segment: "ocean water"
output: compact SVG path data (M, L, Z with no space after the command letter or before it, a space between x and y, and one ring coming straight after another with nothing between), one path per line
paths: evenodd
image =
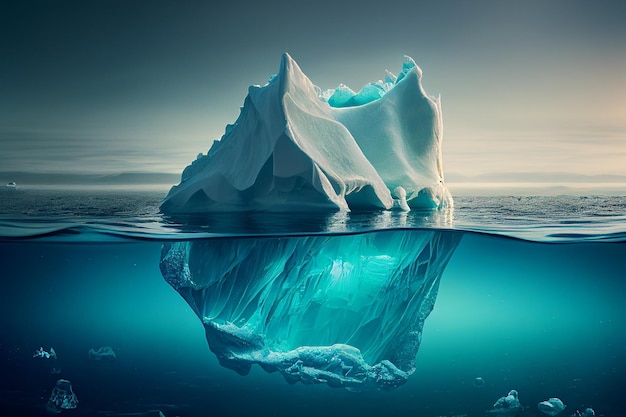
M626 416L623 400L626 372L626 196L540 196L536 197L492 196L455 196L455 210L441 213L391 213L307 215L251 215L174 218L162 217L157 209L165 191L17 189L0 192L0 408L6 416L50 415L45 406L58 378L70 380L79 402L76 409L62 411L61 415L88 416L178 416L307 416L330 415L357 416L486 416L496 400L515 388L519 393L523 416L538 416L537 402L556 396L567 405L563 417L592 406L597 415ZM426 320L414 371L407 383L392 391L353 392L323 385L288 384L279 373L267 374L256 365L246 377L220 366L207 344L202 324L182 297L163 279L159 267L162 246L167 242L240 237L255 239L317 235L341 236L371 234L421 233L424 229L444 230L462 236L443 273L434 309ZM88 351L109 345L116 353L115 362L90 361ZM32 358L39 347L55 349L57 359ZM478 376L484 380L484 387L473 384Z

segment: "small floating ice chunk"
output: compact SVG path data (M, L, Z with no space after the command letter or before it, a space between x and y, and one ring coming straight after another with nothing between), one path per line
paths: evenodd
M518 414L521 410L521 405L518 398L518 392L515 390L510 390L507 395L498 399L494 404L492 410L487 411L495 414L498 416L510 416Z
M595 417L595 411L591 408L586 408L582 413L578 410L575 411L574 414L570 415L570 417Z
M116 356L114 352L110 346L104 346L97 349L98 350L92 349L89 350L89 358L95 361L110 362L116 360Z
M59 379L56 384L46 405L46 411L57 414L66 409L72 409L77 408L78 400L72 389L70 381L63 379Z
M595 411L591 408L586 408L582 414L582 417L595 417Z
M484 387L485 383L484 379L481 377L476 377L473 382L473 386L477 388L481 388Z
M551 416L555 416L561 412L566 408L565 404L558 398L551 398L547 400L540 402L538 406L539 411Z
M519 407L521 406L518 397L518 392L515 390L510 390L507 396L501 397L494 403L493 408L506 408Z
M35 351L33 355L33 359L34 358L57 359L57 356L55 350L51 347L49 352L45 351L43 347L41 347Z

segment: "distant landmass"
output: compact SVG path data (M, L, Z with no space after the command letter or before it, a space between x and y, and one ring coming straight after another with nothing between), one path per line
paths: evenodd
M18 186L31 185L109 185L113 186L132 185L173 185L180 183L180 174L145 172L132 172L113 174L86 174L64 173L40 173L18 172L0 172L0 180L5 184L9 182L15 182Z
M180 173L140 172L128 172L113 174L49 173L0 171L0 185L15 181L19 185L132 185L151 184L174 185L180 183ZM452 172L446 174L446 183L579 183L626 183L626 175L587 175L561 172L551 173L493 173L471 176Z
M557 183L562 183L566 184L573 183L626 183L626 175L611 175L607 174L601 175L588 175L573 173L561 172L545 173L491 173L473 176L469 176L458 173L451 172L446 174L446 182L451 183L548 183L552 184Z

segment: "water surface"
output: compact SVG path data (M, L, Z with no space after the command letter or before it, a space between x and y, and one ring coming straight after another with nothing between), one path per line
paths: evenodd
M590 406L604 416L624 415L621 392L626 383L626 292L623 276L626 256L626 198L617 196L456 197L453 213L389 213L270 216L265 214L178 219L164 218L157 211L164 192L108 191L19 190L1 195L0 216L2 278L0 282L0 358L4 375L0 383L0 404L6 415L44 415L46 402L57 378L70 379L80 402L77 410L65 410L63 414L84 416L163 412L166 416L244 415L257 416L327 415L480 416L511 389L519 390L524 415L537 416L537 402L557 396L568 405L563 416ZM371 233L400 228L404 230L449 229L463 236L442 277L436 307L426 321L415 374L396 391L356 393L320 386L288 385L279 374L267 374L255 367L246 378L220 366L207 346L202 325L181 297L163 280L158 267L163 242L248 236ZM111 363L89 361L88 350L111 345L118 359ZM39 346L56 349L57 361L31 358ZM482 389L472 385L476 376L485 379ZM51 374L54 367L62 369L60 374Z

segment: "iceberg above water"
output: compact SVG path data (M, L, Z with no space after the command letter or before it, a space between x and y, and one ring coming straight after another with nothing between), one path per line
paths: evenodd
M201 154L183 171L181 182L172 188L161 205L162 212L169 215L217 212L266 211L272 212L349 210L362 211L382 209L443 208L452 206L452 198L444 183L442 164L442 120L440 99L427 95L421 84L422 72L411 58L405 57L401 72L397 77L388 72L384 80L368 84L357 94L342 84L335 90L323 91L312 83L288 54L284 54L277 74L265 86L251 86L237 121L227 127L221 140L215 141L206 154Z
M357 234L278 237L233 237L226 239L201 239L165 244L162 250L160 268L165 280L183 297L203 323L209 347L222 365L245 375L255 363L268 372L280 372L289 383L323 384L355 390L377 389L390 390L402 385L415 370L415 358L420 345L424 321L433 309L442 273L460 239L461 234L444 230L392 230Z

